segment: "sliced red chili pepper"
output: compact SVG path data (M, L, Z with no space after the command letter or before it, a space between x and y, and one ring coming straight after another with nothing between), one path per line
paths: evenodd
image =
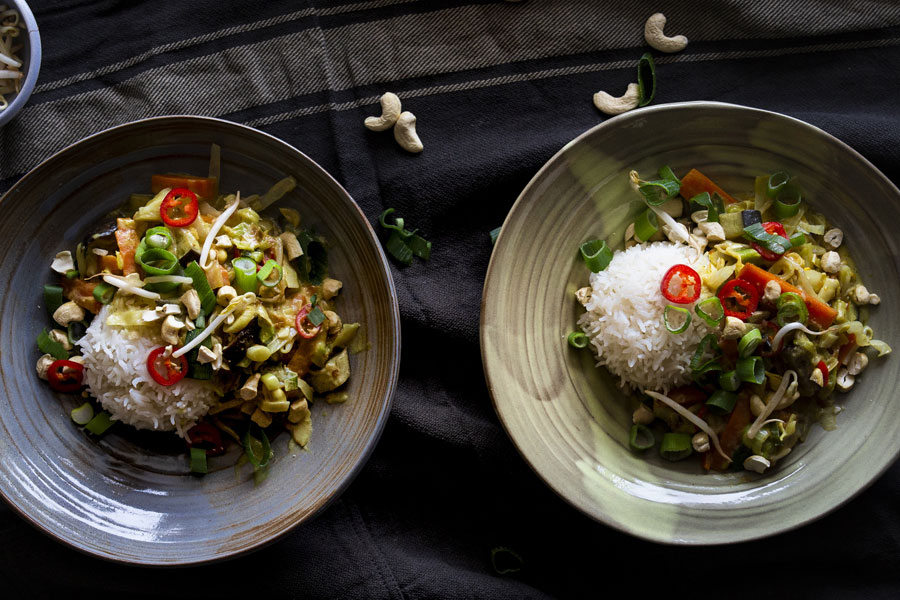
M182 379L187 374L188 368L188 361L184 355L174 359L170 354L168 357L164 355L166 347L160 347L155 349L148 355L147 364L148 370L152 378L161 385L165 386L169 386L173 385Z
M679 304L687 304L695 301L699 298L701 290L701 279L697 272L688 265L680 264L676 264L667 271L663 278L661 285L661 291L663 295L668 301Z
M774 261L779 259L784 254L777 254L755 242L751 242L751 247L759 253L762 258L768 261ZM764 230L768 233L782 236L782 237L786 238L788 237L783 226L780 222L766 222L762 224Z
M823 376L823 388L827 387L829 379L829 371L824 361L818 361L817 368L822 372Z
M166 225L174 227L184 227L190 225L197 217L199 213L199 205L196 194L187 188L175 188L170 191L163 200L160 206L160 214L162 219Z
M755 287L748 282L741 279L732 279L724 284L720 289L717 295L722 303L725 315L745 320L755 311L758 305L759 295Z
M312 304L307 304L298 312L295 323L296 330L300 336L306 339L313 338L320 331L321 325L317 326L312 326L307 317L310 311L312 311ZM312 329L308 329L307 326L313 327Z
M82 386L84 368L82 364L68 360L56 360L50 364L47 375L49 384L54 391L65 393L70 393L80 390Z
M189 447L196 447L205 449L209 456L219 456L225 452L225 448L219 430L211 424L203 422L196 425L187 431L186 441Z

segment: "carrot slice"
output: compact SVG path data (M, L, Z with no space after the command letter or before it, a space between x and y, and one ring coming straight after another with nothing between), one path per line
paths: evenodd
M790 284L783 279L753 264L746 263L740 272L738 277L755 286L762 297L766 284L770 281L775 281L779 283L782 292L792 292L801 296L808 310L810 320L824 329L832 324L837 315L837 311L816 297L808 295L802 290Z
M117 228L115 235L120 254L122 258L122 272L126 275L136 272L135 259L136 250L139 246L140 240L135 228L134 220L130 219L117 218Z
M684 199L689 200L698 194L705 192L716 193L721 196L726 204L731 204L738 201L728 194L720 187L696 169L691 169L681 180L680 193Z

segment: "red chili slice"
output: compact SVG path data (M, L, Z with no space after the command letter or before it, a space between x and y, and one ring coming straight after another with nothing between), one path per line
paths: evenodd
M47 375L49 383L52 389L58 392L67 393L75 392L81 389L83 380L83 374L84 368L82 364L68 360L57 360L50 364Z
M701 290L701 279L697 272L688 265L680 264L676 264L667 271L663 278L661 285L661 291L663 295L668 301L679 304L688 304L695 301L699 298ZM673 281L677 275L678 280ZM673 284L677 289L673 290Z
M740 279L732 279L724 284L720 289L717 295L722 303L725 316L730 316L745 320L755 311L758 305L759 295L755 287L747 281Z
M196 425L187 431L187 442L189 447L196 447L205 449L208 456L219 456L225 452L225 448L219 430L211 424L203 422Z
M829 371L824 361L818 361L817 368L822 372L823 376L823 388L828 386L829 376Z
M164 354L167 347L160 347L155 349L148 355L147 364L148 370L152 378L161 385L166 386L172 386L186 376L188 369L188 362L184 355L174 359L171 355L167 357Z
M184 227L190 225L197 217L199 213L199 205L196 194L187 188L175 188L170 191L163 200L160 206L160 214L162 219L166 225L174 227Z
M320 331L321 325L308 329L307 325L312 326L307 317L312 308L312 304L307 304L298 312L295 323L296 330L300 336L306 339L311 339Z
M773 252L762 246L758 243L752 242L750 246L759 253L764 260L771 261L778 260L784 254L778 254ZM766 222L761 225L767 233L778 235L782 237L787 238L785 230L783 226L780 222Z

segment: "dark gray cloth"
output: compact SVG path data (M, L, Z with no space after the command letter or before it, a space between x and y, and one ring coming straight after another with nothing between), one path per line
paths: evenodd
M657 103L712 99L778 111L817 125L853 146L895 182L900 182L900 5L892 1L663 1L603 2L594 0L456 1L370 0L327 2L199 0L188 2L33 0L45 50L40 80L28 107L0 132L0 192L45 157L88 134L138 118L168 113L211 115L258 127L300 148L342 182L372 222L390 205L434 242L432 260L394 269L403 323L401 380L387 428L369 463L344 495L323 514L266 549L222 564L178 570L148 570L110 564L79 554L43 536L0 504L0 589L6 597L95 594L106 597L501 598L597 597L613 593L733 596L900 598L900 466L895 465L855 500L811 525L761 541L716 548L678 548L644 542L592 521L555 496L524 463L498 423L484 383L478 341L481 290L491 248L487 232L499 225L526 182L562 145L603 119L590 100L600 88L618 95L635 77L635 61L644 51L642 25L651 12L666 12L672 33L683 33L692 40L685 53L658 56ZM363 129L362 119L378 112L377 97L390 89L417 115L425 152L415 157L402 151L389 135ZM509 546L525 560L521 572L500 576L491 565L491 549Z

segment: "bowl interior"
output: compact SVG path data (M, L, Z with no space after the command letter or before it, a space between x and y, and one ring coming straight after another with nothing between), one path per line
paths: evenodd
M16 184L1 201L7 216L0 225L0 271L10 284L0 301L0 373L5 401L0 406L0 491L21 514L46 532L79 549L112 560L148 564L197 563L234 555L266 543L317 513L347 485L374 447L388 414L399 364L399 319L396 299L386 260L365 217L343 189L314 162L290 146L261 132L223 121L194 117L161 117L118 127L91 137L55 155ZM233 468L238 453L211 461L211 473L203 478L191 477L182 445L166 434L137 434L124 425L115 428L97 442L72 424L67 412L78 399L55 394L34 375L36 335L50 323L41 298L42 285L51 281L49 263L57 251L73 248L95 222L134 192L148 192L151 174L161 172L207 172L211 142L222 146L222 192L262 193L280 178L293 174L299 186L279 203L299 210L306 226L312 226L329 240L329 272L344 283L338 310L346 322L359 321L371 349L351 356L350 400L342 405L313 407L313 436L308 448L289 455L287 433L272 440L276 458L264 483L255 486L248 471Z
M627 449L632 405L605 368L595 368L591 352L570 350L564 340L583 310L574 299L574 291L588 284L588 271L576 253L580 242L603 237L614 250L623 248L623 231L643 207L627 180L631 168L651 180L666 163L679 175L696 167L732 193L752 192L754 176L785 169L801 180L811 205L844 231L844 242L857 262L864 283L885 300L869 319L877 337L897 347L900 318L890 304L900 291L900 255L893 227L900 219L900 191L855 151L815 127L782 115L725 104L702 102L654 106L611 119L575 139L550 160L527 186L506 219L492 257L485 284L481 328L481 345L486 377L500 420L526 460L555 491L593 518L640 537L672 544L724 543L761 537L798 526L832 510L861 490L893 462L900 451L900 413L896 410L894 384L900 374L900 363L891 357L874 360L850 393L836 397L841 411L837 431L825 432L816 424L807 439L769 473L759 476L743 473L705 474L696 460L669 463L654 454L639 456Z
M42 51L40 36L36 21L27 3L20 0L14 0L10 5L19 12L23 27L15 43L23 45L18 55L22 62L25 75L21 89L18 93L6 95L8 106L0 112L0 127L10 121L22 108L27 102L36 84L38 77L41 61Z

